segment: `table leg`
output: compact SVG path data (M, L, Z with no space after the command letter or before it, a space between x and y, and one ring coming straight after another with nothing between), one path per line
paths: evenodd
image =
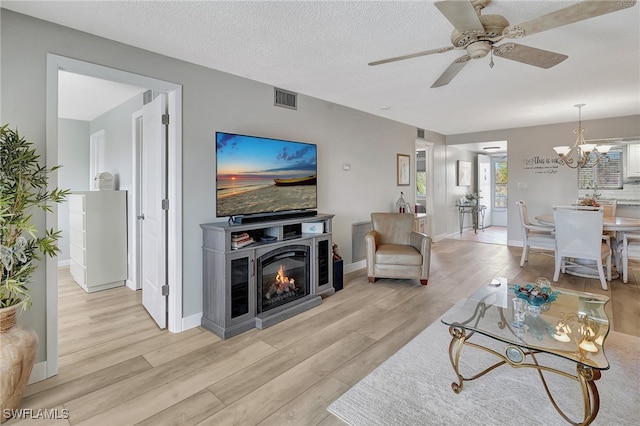
M449 347L449 355L450 361L456 375L457 381L452 382L451 386L453 391L458 394L462 391L464 382L476 379L488 373L501 365L508 364L514 368L533 368L537 370L543 386L552 405L562 418L571 424L587 426L593 422L599 412L599 394L595 383L601 376L601 371L581 364L577 364L577 372L575 376L569 373L554 368L539 364L535 356L538 351L524 350L518 350L521 356L515 357L506 356L482 345L472 343L468 339L473 335L472 331L468 336L465 329L461 327L449 326L449 332L452 337ZM557 404L551 393L544 376L544 371L560 375L579 382L581 388L584 408L582 422L577 422L568 417ZM462 349L466 344L493 354L501 360L472 377L467 378L463 377L459 369L459 363ZM525 357L531 357L532 363L526 363ZM506 347L514 349L513 344Z

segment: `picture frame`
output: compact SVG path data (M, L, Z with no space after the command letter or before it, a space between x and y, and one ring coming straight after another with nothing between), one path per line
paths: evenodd
M457 186L471 186L471 161L458 160L458 174L457 178L458 178Z
M401 154L397 153L397 186L410 186L410 156L406 154Z

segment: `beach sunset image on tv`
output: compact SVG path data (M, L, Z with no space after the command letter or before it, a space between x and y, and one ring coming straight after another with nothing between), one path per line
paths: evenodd
M218 217L312 209L317 208L317 148L315 144L218 132L216 132L216 198L217 204L216 213Z

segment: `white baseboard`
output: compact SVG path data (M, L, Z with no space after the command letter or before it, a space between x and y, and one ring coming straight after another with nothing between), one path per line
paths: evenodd
M344 273L350 273L361 269L366 268L366 260L361 260L344 266Z
M70 259L66 260L59 260L58 263L58 267L61 267L70 266Z
M46 379L46 365L47 365L46 361L42 361L34 364L28 383L28 385L41 381Z
M190 316L182 318L182 331L186 331L193 328L197 327L201 325L202 313L201 311L200 313L194 314Z
M140 288L138 288L134 282L128 279L127 279L125 283L128 288L134 291L140 290Z

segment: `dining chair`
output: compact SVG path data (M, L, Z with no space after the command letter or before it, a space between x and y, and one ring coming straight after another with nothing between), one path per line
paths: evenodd
M623 283L627 284L629 275L628 266L628 260L631 259L640 260L640 234L628 233L623 233L623 240L621 246L622 268L622 273Z
M603 239L603 227L604 211L603 207L561 206L553 207L554 215L556 248L555 253L555 263L554 282L558 281L560 272L568 272L577 276L600 279L602 289L608 290L607 281L611 281L611 248ZM605 278L604 265L605 260L607 273Z
M521 268L528 260L528 255L531 248L555 251L555 238L553 234L554 227L531 223L528 218L528 214L526 202L522 200L518 200L516 203L518 207L523 238L523 249L520 264Z

